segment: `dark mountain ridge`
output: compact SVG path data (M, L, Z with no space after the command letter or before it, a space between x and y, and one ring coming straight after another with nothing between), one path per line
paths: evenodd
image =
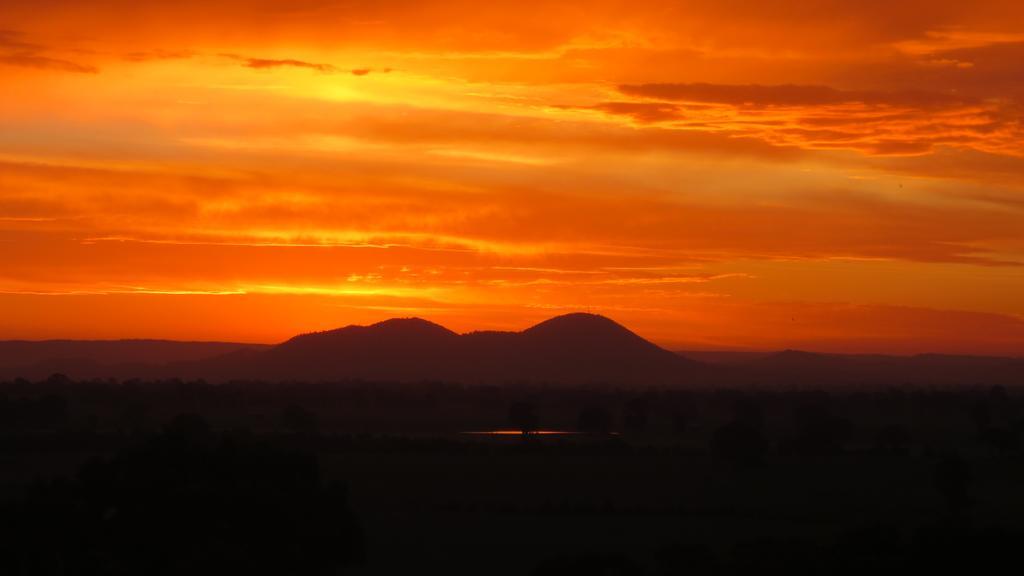
M9 366L35 362L59 357L74 358L88 358L100 363L117 363L129 358L133 361L151 363L161 363L202 359L242 349L267 349L268 345L224 342L179 341L152 339L82 340L60 339L39 341L19 340L0 341L0 366Z
M176 342L151 340L0 342L0 378L43 379L56 372L75 378L173 378L210 380L338 381L347 380L412 382L609 384L638 386L799 387L1005 385L1024 385L1024 359L930 354L907 356L827 354L789 350L773 353L699 353L692 358L665 350L602 315L575 313L552 318L522 331L478 331L461 334L420 318L397 318L366 326L353 326L298 335L276 346L224 343Z
M129 373L133 376L150 376L156 367L174 363L198 361L244 351L255 351L267 349L268 345L224 342L195 342L146 339L96 340L71 340L64 339L36 341L20 340L0 341L0 377L44 378L54 373L64 373L81 377L122 377Z
M394 319L367 326L355 326L298 336L255 356L235 362L223 357L174 366L182 373L216 379L247 378L290 380L326 380L349 379L400 381L436 380L469 383L528 382L581 383L587 382L668 384L680 382L702 365L656 346L609 319L591 314L570 314L548 320L521 332L472 332L460 335L432 322L416 318Z
M902 386L994 385L1013 386L1024 385L1024 358L935 354L921 354L909 356L893 356L874 354L840 355L787 350L739 364L739 368L750 379L763 384L777 386L781 385L826 387L867 385Z

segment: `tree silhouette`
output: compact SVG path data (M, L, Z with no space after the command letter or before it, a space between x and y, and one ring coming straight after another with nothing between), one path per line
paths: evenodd
M601 435L610 433L612 426L612 418L610 413L603 407L594 405L590 405L583 408L579 414L578 423L579 431L589 434Z
M891 454L905 454L908 446L911 440L911 436L908 430L902 426L897 424L893 424L884 427L876 434L875 443L875 447L878 451Z
M766 451L768 446L763 434L763 417L760 407L754 402L747 400L740 400L735 403L733 420L716 430L712 438L712 449L715 454L725 459L744 464L753 464L761 461Z
M293 404L288 406L282 411L281 418L281 424L284 430L296 435L305 436L311 436L316 435L319 431L319 424L316 415L308 410L298 405Z
M812 460L833 457L841 451L852 434L852 427L850 422L833 414L829 397L823 394L816 394L797 405L794 414L796 433L793 442L793 447L798 455Z
M937 463L934 474L935 485L945 502L948 511L951 516L960 516L965 513L970 501L971 471L966 461L958 455L953 454L946 457Z
M624 419L624 426L627 431L634 433L644 432L647 428L649 417L649 404L646 398L636 398L627 402Z
M509 408L508 415L509 424L515 429L519 430L525 435L531 434L537 431L540 421L536 405L531 402L522 401L513 403Z

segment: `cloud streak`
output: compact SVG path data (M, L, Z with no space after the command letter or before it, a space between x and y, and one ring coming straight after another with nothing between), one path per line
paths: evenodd
M811 107L850 104L862 104L868 106L900 108L923 108L927 109L957 107L970 103L960 96L926 91L907 91L893 92L840 90L828 86L784 84L780 85L729 85L705 83L657 83L653 84L623 85L618 87L623 94L644 98L675 101L722 104L755 108L770 107Z
M292 58L260 58L228 53L224 53L219 56L240 62L244 67L257 70L271 70L285 68L307 69L326 74L335 74L345 72L358 77L366 76L372 73L388 73L393 72L391 68L376 69L372 68L363 68L343 69L331 64L311 62ZM161 54L171 54L163 58L184 57L175 55L180 53L162 53L158 52L155 56L148 54L139 61L154 58L162 58Z
M301 68L309 69L326 73L333 73L338 71L337 67L327 64L314 63L293 59L274 59L254 58L236 57L242 61L244 66L254 69L268 69L284 67Z
M662 84L623 85L618 88L623 95L637 97L638 101L616 101L597 104L590 108L610 114L626 116L639 123L662 124L682 129L700 129L756 138L777 145L816 150L853 150L871 155L918 155L930 153L939 147L972 149L990 153L1024 157L1024 130L1019 113L1021 105L1012 100L981 100L949 93L920 91L885 92L873 91L843 91L826 86L802 85L733 85L676 83Z
M0 65L43 70L50 70L75 73L94 74L100 72L96 67L49 55L46 47L22 40L22 34L7 30L0 30Z

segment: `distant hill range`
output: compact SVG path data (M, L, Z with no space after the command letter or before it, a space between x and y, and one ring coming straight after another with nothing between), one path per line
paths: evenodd
M109 378L148 377L156 374L164 367L171 364L193 362L247 350L254 351L270 348L265 345L216 342L188 342L139 339L135 340L92 340L0 341L0 378L10 378L21 377L31 379L44 378L55 373L59 373L78 378Z
M276 346L229 343L178 342L156 340L0 342L0 379L42 379L59 372L75 379L108 378L173 378L209 380L341 381L346 380L414 382L601 384L648 386L800 386L1024 384L1024 359L931 355L903 357L872 355L835 355L800 352L670 352L646 340L604 316L578 313L555 317L520 332L483 331L459 334L432 322L415 318L389 320L368 326L354 326L297 336Z
M416 381L431 380L470 383L523 382L583 383L588 382L628 383L654 382L661 384L681 383L703 365L656 346L607 318L588 314L571 314L550 319L521 332L475 332L460 334L423 319L394 319L367 326L351 326L335 330L298 336L265 351L242 351L216 358L178 365L186 375L204 375L217 380L233 378L258 378L280 380L315 380L350 379L393 381Z

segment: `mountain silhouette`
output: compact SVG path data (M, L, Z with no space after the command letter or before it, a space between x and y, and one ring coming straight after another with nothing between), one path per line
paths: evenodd
M893 356L873 354L828 354L787 350L749 361L740 366L740 377L737 381L757 382L772 385L824 386L828 387L872 385L898 386L908 384L920 386L931 386L989 384L1016 385L1024 380L1024 360L1015 358L958 355L924 354L909 356Z
M63 373L80 378L133 377L157 376L157 367L173 363L194 362L225 355L269 348L265 345L222 342L188 342L161 340L134 339L130 340L55 340L33 341L20 340L0 341L0 376L40 379L55 373Z
M350 326L335 330L300 335L262 352L227 355L198 362L181 363L174 366L181 374L216 379L333 380L344 379L407 381L439 380L465 383L530 382L572 383L595 382L618 383L671 383L683 381L701 365L657 346L607 318L590 314L569 314L550 319L521 332L482 331L459 334L439 325L419 318L393 319L367 326Z
M297 336L245 362L259 369L258 373L234 370L240 375L274 374L279 379L323 379L346 378L385 380L431 379L440 377L445 367L459 359L453 354L459 335L437 324L419 318L388 319L369 326L350 326L340 329Z
M159 340L132 339L128 340L50 340L36 341L18 340L0 341L0 366L26 365L55 358L64 358L88 360L102 364L110 364L128 361L148 363L162 363L203 359L247 348L266 348L266 345L219 342L194 342Z
M591 380L628 381L634 375L643 380L660 381L663 374L670 380L679 371L690 371L701 365L659 347L606 317L592 314L576 313L556 317L540 323L520 333L518 350L521 355L517 359L534 372L562 379L571 379L573 375L579 375Z
M930 354L907 356L827 354L789 350L778 352L714 352L674 353L657 346L610 319L599 315L576 313L553 317L522 331L479 331L460 334L421 318L396 318L365 326L354 325L332 330L299 335L275 346L243 344L133 340L111 341L0 341L0 378L44 379L57 372L73 378L120 378L291 381L329 381L352 380L410 382L599 384L712 386L726 388L806 386L838 387L922 385L1016 385L1024 381L1024 359Z

